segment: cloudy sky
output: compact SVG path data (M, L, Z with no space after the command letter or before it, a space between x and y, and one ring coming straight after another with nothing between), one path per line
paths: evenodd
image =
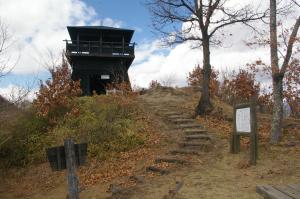
M37 91L39 80L45 80L49 78L49 74L43 65L49 58L49 50L57 57L65 46L63 40L69 38L66 27L70 25L102 25L134 29L135 31L133 41L137 43L135 60L129 71L129 73L132 84L141 87L148 87L150 80L155 80L162 81L167 79L171 81L173 85L182 86L186 85L186 79L187 73L193 69L197 63L202 63L202 54L200 50L194 50L190 49L189 44L181 44L167 48L162 48L157 35L153 34L150 27L151 23L150 15L141 0L30 0L0 0L0 16L1 22L7 25L12 36L13 44L9 51L10 65L16 64L11 74L0 80L0 94L5 95L11 92L11 89L22 86L31 87L33 91ZM233 35L223 39L224 47L212 48L211 53L211 61L213 66L220 70L229 70L241 68L246 64L254 61L260 58L268 62L269 50L266 48L260 48L252 49L246 46L245 42L250 40L253 36L250 30L244 27L238 25L225 29ZM253 1L260 2L259 0Z

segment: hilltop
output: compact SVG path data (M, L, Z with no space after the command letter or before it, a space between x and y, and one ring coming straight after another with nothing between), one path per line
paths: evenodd
M193 118L194 108L200 96L199 88L174 88L161 87L145 91L143 95L126 97L118 96L98 96L78 98L79 107L81 115L77 118L72 117L60 123L48 134L43 133L40 137L30 138L34 146L42 147L39 153L33 153L28 150L31 154L25 168L13 167L1 171L2 179L7 179L1 182L0 198L20 198L24 197L35 198L64 198L66 194L65 172L52 172L45 158L44 147L59 145L62 141L65 132L79 140L85 137L89 144L89 156L87 165L78 170L81 186L81 198L106 198L110 197L133 198L140 198L141 194L145 198L155 198L170 197L173 193L180 198L194 198L198 195L208 199L221 193L223 198L251 198L258 197L255 192L255 186L261 183L296 182L300 175L298 166L300 158L294 158L300 155L300 135L298 121L293 119L285 119L284 138L279 146L269 146L268 142L270 127L270 116L266 114L259 114L259 159L257 167L250 167L248 160L248 151L249 143L248 139L242 139L242 152L237 155L229 155L229 136L232 130L232 107L216 97L213 101L216 110L209 116ZM188 161L188 164L164 163L156 164L158 158L163 157L173 151L182 152L177 147L186 137L180 126L173 123L168 117L175 117L177 112L192 120L194 125L207 131L206 135L212 138L213 144L203 151L202 149L194 154L178 155L179 160ZM105 138L89 140L89 136L94 136L105 131L110 141ZM157 167L159 172L146 170L152 166ZM161 175L161 171L171 172L167 175ZM239 179L238 192L236 188L236 179ZM14 149L14 142L9 142ZM193 147L186 149L194 151ZM50 138L50 145L46 144ZM179 183L178 188L175 182Z

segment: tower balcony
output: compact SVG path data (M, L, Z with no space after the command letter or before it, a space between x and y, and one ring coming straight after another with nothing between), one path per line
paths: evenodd
M113 42L88 41L69 40L65 40L66 44L66 52L67 56L89 56L110 57L123 57L134 58L134 51L135 43Z

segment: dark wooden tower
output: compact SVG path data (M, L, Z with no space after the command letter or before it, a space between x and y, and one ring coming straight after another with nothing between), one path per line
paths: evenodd
M66 52L69 62L72 67L72 79L75 80L81 79L81 86L84 95L91 95L94 90L99 94L106 94L106 86L111 83L119 83L124 81L129 83L128 70L134 59L134 45L131 41L134 32L133 30L116 28L101 26L71 26L67 27L71 40L66 40Z

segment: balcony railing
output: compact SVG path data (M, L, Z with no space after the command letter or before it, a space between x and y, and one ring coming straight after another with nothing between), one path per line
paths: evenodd
M72 55L77 55L106 56L134 56L134 49L135 43L110 42L102 42L102 43L98 41L79 41L65 40L66 44L66 50L67 54Z

